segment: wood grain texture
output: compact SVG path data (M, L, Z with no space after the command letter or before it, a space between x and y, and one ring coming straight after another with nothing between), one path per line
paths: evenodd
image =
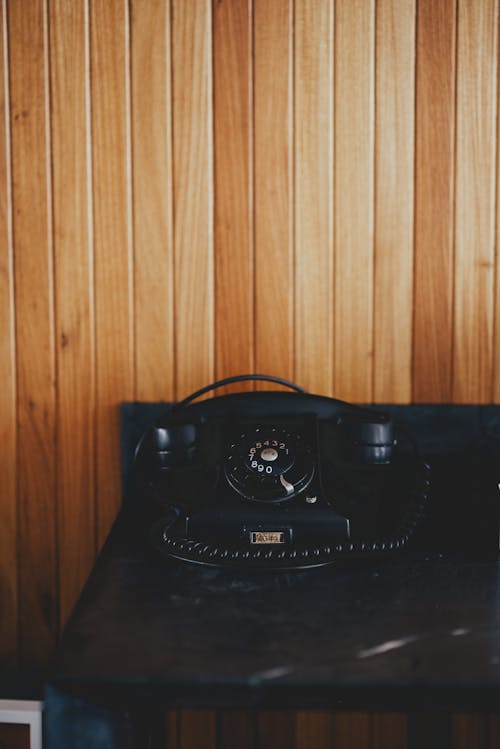
M254 181L255 301L255 359L257 372L274 374L287 379L294 379L294 305L293 182L293 21L294 15L293 0L254 0ZM270 390L270 385L261 386Z
M480 3L463 3L459 5L457 63L457 87L455 261L455 281L453 359L453 398L455 402L488 402L492 400L495 254L495 199L496 141L499 6L498 0L484 0Z
M488 715L487 722L488 743L487 745L488 749L495 749L495 747L500 746L500 715L496 713Z
M94 474L94 368L93 263L90 244L89 230L87 128L87 21L84 4L69 4L61 0L53 0L50 5L49 23L50 55L53 210L54 233L57 387L57 447L56 451L58 516L60 621L64 623L90 571L95 555Z
M370 402L373 396L373 273L374 211L374 69L375 9L373 0L339 0L335 7L335 182L334 215L335 219L334 356L335 365L334 380L336 397L348 400Z
M377 713L372 715L372 749L408 749L408 720L406 715L395 713ZM412 746L412 749L417 748Z
M214 117L217 125L214 129L215 247L215 371L216 379L233 374L254 372L254 260L253 253L252 116L252 0L226 0L213 3L213 31ZM253 384L249 382L237 386L236 390L253 389Z
M362 746L365 749L371 749L372 743L372 726L371 715L367 713L336 713L334 716L332 746L341 749L357 749Z
M173 22L173 105L175 290L176 295L175 334L176 397L180 398L214 380L214 279L213 236L213 147L212 62L212 23L210 2L193 0L172 0Z
M500 401L500 263L499 86L498 40L499 0L272 0L78 0L0 0L0 376L0 476L0 658L18 652L26 666L44 663L93 559L95 538L101 544L120 504L118 405L121 400L178 398L220 376L251 368L292 378L316 391L355 400ZM260 715L253 740L268 745L403 746L405 720L392 716L277 713ZM172 713L166 740L176 747L235 740L245 744L253 717L244 713L225 714L216 725L215 714ZM496 723L473 720L460 723L471 742L495 742ZM419 725L421 742L450 733L445 720Z
M16 369L14 287L11 175L10 152L10 108L8 83L9 77L6 5L3 0L0 4L0 380L2 384L0 391L0 473L2 477L0 495L0 525L2 532L0 547L0 632L0 663L15 665L17 654L18 606L17 537L16 411Z
M295 171L294 196L295 232L295 376L302 386L313 392L332 394L333 266L333 239L330 208L332 198L332 163L333 29L333 2L318 3L313 0L302 0L295 3L295 31L294 42L295 86L294 95Z
M496 267L495 287L494 352L493 391L493 403L500 403L500 368L499 364L500 354L500 300L499 296L500 286L500 264L498 251L500 247L500 51L497 63L497 102L498 112L497 117L496 150L497 167L496 176L496 213L495 226L496 232L495 237L496 257L495 261Z
M55 391L52 243L50 200L50 157L47 115L47 21L44 3L40 0L28 4L15 0L8 5L12 154L12 195L14 209L16 322L17 378L19 545L19 572L22 595L20 599L20 635L21 658L24 662L43 664L49 656L57 633L56 533L55 474Z
M296 714L292 711L285 711L275 710L271 711L263 710L258 713L257 720L257 739L256 744L259 749L288 749L295 746L295 726Z
M315 749L328 749L333 746L338 746L334 744L334 713L323 711L308 712L304 711L299 711L296 715L296 734L295 745L296 749L309 749L309 747L315 747ZM338 749L342 749L339 744Z
M173 227L171 49L170 0L152 0L144 13L144 4L138 0L133 0L131 6L131 95L134 253L135 345L136 399L172 400L175 392L174 341Z
M177 749L216 749L216 716L215 711L207 710L180 710L178 714L179 728Z
M256 711L247 710L243 711L235 710L221 710L217 717L217 749L255 749L256 743L257 721L257 715Z
M413 268L414 103L415 95L415 30L416 0L378 0L376 16L376 38L375 199L374 324L374 376L373 397L376 402L410 402L412 393Z
M451 744L454 749L484 749L484 747L490 747L488 740L488 717L484 714L456 714L452 716L451 727Z
M450 402L452 398L452 377L454 238L454 183L456 40L456 0L447 0L437 3L432 0L418 0L416 105L415 118L415 228L413 378L413 400L417 402Z
M98 544L102 545L119 508L121 500L119 453L119 402L133 397L133 299L132 295L128 166L128 114L127 97L128 55L128 6L124 0L95 0L91 3L90 26L92 141L93 217L96 338L96 397L99 405L97 412L96 463Z
M165 714L164 733L165 740L163 749L178 749L179 731L178 711L174 709L169 711Z

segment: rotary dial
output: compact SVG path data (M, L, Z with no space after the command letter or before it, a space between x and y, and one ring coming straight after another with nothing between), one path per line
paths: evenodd
M314 470L310 449L304 444L301 435L274 428L258 428L241 434L239 440L231 444L231 451L226 463L226 475L230 484L245 498L260 501L282 501L293 497L310 483Z
M248 450L244 462L247 470L259 478L276 477L288 471L295 461L295 451L290 444L280 439L273 438L272 434L266 438L261 438L256 440L248 446Z

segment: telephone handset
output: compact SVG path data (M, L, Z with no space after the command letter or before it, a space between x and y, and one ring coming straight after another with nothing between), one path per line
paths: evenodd
M389 554L407 547L425 512L430 486L429 468L413 448L401 448L392 419L387 414L327 397L309 394L291 382L263 375L244 375L215 382L172 407L144 435L136 451L136 473L142 492L148 496L154 516L149 533L151 543L158 553L201 564L250 568L289 569L329 564L339 559ZM248 379L277 382L296 391L242 391L194 402L200 396L220 386Z

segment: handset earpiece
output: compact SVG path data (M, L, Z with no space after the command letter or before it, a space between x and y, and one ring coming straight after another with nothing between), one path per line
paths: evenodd
M349 436L353 458L360 462L372 465L390 463L393 455L393 449L395 445L394 426L392 420L384 416L378 418L374 417L357 417L349 420Z
M167 470L192 464L196 454L197 442L197 429L194 424L188 423L186 424L175 424L167 426L156 425L153 430L153 441L156 460L159 467L163 470Z

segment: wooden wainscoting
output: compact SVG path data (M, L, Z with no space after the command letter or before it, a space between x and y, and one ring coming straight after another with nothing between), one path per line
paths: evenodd
M492 402L500 400L499 179L498 56L499 0L0 0L0 520L0 645L2 660L30 665L46 663L120 504L118 402L178 398L217 377L255 370L292 378L310 390L362 402ZM308 719L300 714L283 734L259 717L259 736L290 735L305 745L307 732L369 735L381 746L382 717ZM399 720L389 721L391 731L404 733Z
M312 749L414 749L496 749L500 744L500 716L482 714L456 715L437 713L404 715L396 713L362 713L271 711L188 711L171 711L167 714L161 738L157 737L157 746L163 749Z

